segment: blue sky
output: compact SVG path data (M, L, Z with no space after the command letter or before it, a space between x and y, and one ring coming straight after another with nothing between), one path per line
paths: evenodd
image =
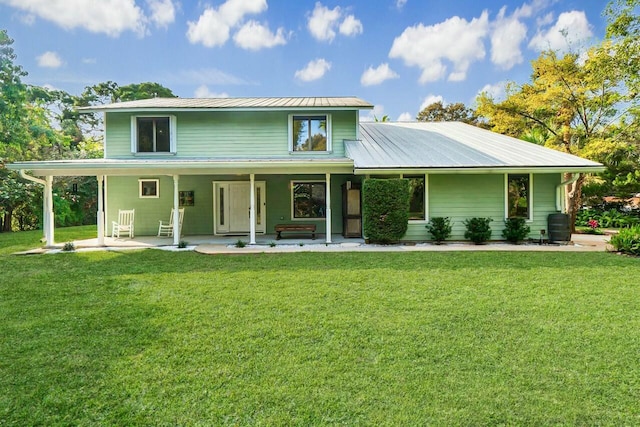
M471 106L478 92L485 90L498 95L506 81L526 82L530 73L530 62L544 49L579 51L601 39L606 25L602 12L608 2L595 0L449 0L354 0L350 1L256 0L212 0L208 1L168 0L0 0L0 24L15 41L16 62L28 71L27 83L61 89L78 95L85 86L109 80L122 85L149 81L161 83L182 97L323 96L358 96L374 104L377 117L388 115L391 120L411 120L426 105L434 101L461 102Z

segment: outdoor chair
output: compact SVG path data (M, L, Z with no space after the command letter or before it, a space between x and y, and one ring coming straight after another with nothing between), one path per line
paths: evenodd
M173 226L174 210L172 207L170 217L168 223L161 220L160 221L158 233L158 237L173 237ZM184 213L184 208L178 209L179 217L179 222L178 226L179 234L180 236L183 221Z
M122 234L127 235L131 238L135 237L134 236L134 221L135 209L131 210L118 210L118 221L112 221L112 237L116 238L120 238Z

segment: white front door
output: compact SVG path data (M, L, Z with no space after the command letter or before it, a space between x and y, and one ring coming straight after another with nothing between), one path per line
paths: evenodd
M246 181L227 181L225 182L214 182L214 234L225 234L250 233L250 183ZM256 233L265 233L266 205L265 182L255 182Z

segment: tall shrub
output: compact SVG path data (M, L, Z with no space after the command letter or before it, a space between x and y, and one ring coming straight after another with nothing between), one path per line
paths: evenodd
M405 179L366 179L363 184L363 226L365 235L370 241L385 244L398 241L406 234L409 216L409 182Z

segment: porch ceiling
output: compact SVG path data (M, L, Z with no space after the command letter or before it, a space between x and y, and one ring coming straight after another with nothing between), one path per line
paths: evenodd
M119 160L109 159L62 160L46 161L18 162L5 165L12 170L27 170L37 176L96 176L101 175L112 176L117 175L122 176L155 174L168 175L201 175L234 174L241 175L253 173L260 174L314 174L335 173L348 174L353 173L353 160L346 158L293 158L274 158L270 159L123 159Z

